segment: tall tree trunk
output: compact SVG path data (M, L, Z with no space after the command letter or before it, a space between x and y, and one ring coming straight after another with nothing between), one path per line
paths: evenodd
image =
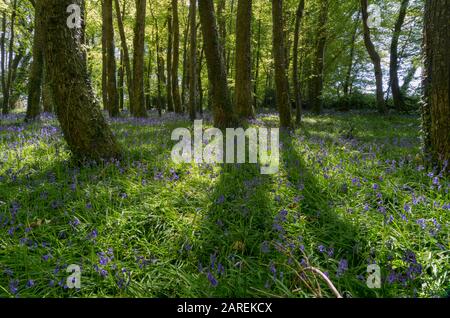
M124 67L125 69L124 62L124 56L123 49L121 49L120 52L120 62L118 72L118 86L119 106L119 110L122 111L124 110L124 104L125 84L125 72Z
M257 41L255 69L254 83L253 87L254 93L253 91L254 99L254 109L256 112L256 110L258 106L258 90L259 76L260 72L259 71L260 65L261 45L261 26L262 22L261 15L262 7L259 14L260 15L258 21Z
M154 23L154 30L156 45L156 49L157 71L157 95L158 93L157 101L157 105L158 113L161 118L162 115L162 84L164 81L164 61L162 57L161 47L160 43L159 32L158 21L155 17L153 8L150 6L150 10ZM152 3L150 0L149 4L152 5Z
M220 45L215 14L213 1L201 0L203 1L199 1L199 12L202 29L206 60L207 61L208 69L209 84L211 89L211 97L214 120L214 125L219 128L224 129L233 126L235 122L233 118L232 108L230 94L227 83L227 78L226 69Z
M173 50L172 73L172 94L175 112L178 113L182 113L182 108L180 96L179 81L178 70L179 72L179 51L180 39L179 28L178 5L178 0L172 0L172 18L173 46L172 44Z
M35 24L33 40L33 60L31 66L30 74L28 82L28 92L27 109L25 121L30 121L34 120L39 116L40 112L41 91L43 74L43 69L44 63L43 59L42 42L42 32L41 28L42 24L40 21L42 13L40 11L40 0L35 5Z
M49 77L46 70L47 69L45 65L45 57L44 59L43 82L42 85L42 97L43 111L46 113L53 113L54 111L54 104L51 89L51 85Z
M363 26L364 42L369 55L374 66L375 77L376 81L376 90L377 104L379 112L383 114L387 114L387 109L384 98L383 85L383 77L381 65L381 59L371 39L371 34L368 22L369 15L368 14L368 0L361 0L361 10L362 14Z
M115 0L115 8L117 19L119 32L121 40L121 45L123 53L123 61L125 68L126 77L128 90L128 94L130 105L130 112L133 113L133 104L134 100L133 95L134 92L133 87L133 82L132 75L133 75L131 67L130 56L123 23L123 15L125 15L125 5L121 11L119 0Z
M17 0L13 0L13 6L11 15L10 38L8 58L8 71L7 75L6 86L3 93L3 111L2 111L4 115L9 113L9 101L12 79L12 67L15 36L15 21L17 14Z
M167 55L166 59L167 67L167 81L166 90L167 108L169 112L173 112L174 110L174 102L172 94L172 57L173 39L172 20L172 16L171 9L169 9L169 14L167 20L168 34Z
M68 29L66 23L66 8L73 3L80 4L80 0L42 0L42 11L44 54L46 62L46 69L51 85L52 95L56 105L56 112L66 141L74 156L82 159L86 158L94 159L118 157L120 153L119 147L97 104L84 61L81 45L80 29Z
M0 57L1 61L0 62L1 74L2 94L4 96L6 89L6 74L5 70L6 66L6 52L5 48L6 42L6 24L7 20L6 13L6 9L2 14L2 34L0 40Z
M328 6L328 0L320 0L320 11L317 30L317 46L315 50L314 67L314 71L312 81L311 83L312 87L312 96L310 96L311 103L313 112L317 114L322 113L323 103L323 90L324 72L325 52L327 37Z
M425 57L424 80L424 102L422 107L425 148L426 153L430 155L434 163L438 164L442 167L446 166L446 173L450 171L448 164L450 159L450 52L450 40L449 36L450 32L450 0L426 0L425 5L424 48Z
M235 112L240 120L250 118L254 118L254 112L252 102L252 90L251 57L251 36L252 8L252 0L239 0L238 3L236 28L238 31L236 35L236 67L235 90Z
M102 45L102 99L103 109L109 111L108 106L109 108L108 93L108 62L107 55L108 45L107 47L106 24L105 22L106 18L106 10L105 1L107 0L101 0L102 26L102 39L101 37Z
M399 83L398 72L398 44L401 31L406 15L408 6L409 4L409 0L402 0L399 15L397 20L395 26L391 43L390 54L390 80L394 105L397 110L402 110L404 107L404 103L402 94Z
M196 116L197 86L197 38L196 15L196 10L197 0L190 0L189 14L190 18L189 25L190 23L190 43L189 66L189 114L191 120L195 120Z
M198 94L199 98L198 103L198 109L199 113L203 116L203 93L202 78L201 73L202 75L203 63L204 51L203 46L198 50L200 51L198 55L199 55L198 64L197 74L198 86Z
M188 41L190 37L191 32L190 27L190 9L187 17L186 26L184 34L183 45L183 63L182 67L183 71L182 77L181 94L181 101L182 109L183 113L186 109L188 113L189 112L188 107L188 105L186 105L186 90L188 89L188 85L190 81L189 78L189 72L190 66L188 65L189 63L188 52Z
M295 26L294 38L293 51L293 81L295 98L296 112L296 123L300 125L302 113L302 103L300 83L299 74L299 59L298 55L299 51L299 42L300 32L303 15L305 2L304 0L300 0L297 9L296 13Z
M276 100L278 107L280 119L280 124L282 128L291 128L292 124L291 117L291 111L289 101L289 86L287 74L286 64L284 31L283 28L284 24L283 11L283 0L273 0L272 3L273 31L273 52L275 67L276 96Z
M119 114L119 98L117 88L116 68L115 51L114 37L113 16L113 7L112 0L104 0L104 13L105 13L103 22L105 25L104 31L105 31L106 52L107 74L107 98L108 104L107 108L111 117L117 117Z
M136 0L136 18L134 32L134 43L133 66L133 86L134 92L133 92L135 116L138 117L147 117L147 112L145 108L144 76L144 55L145 33L146 0Z
M217 16L218 30L220 46L223 56L224 63L227 65L226 45L227 33L227 29L225 12L226 8L226 0L218 0L217 5Z

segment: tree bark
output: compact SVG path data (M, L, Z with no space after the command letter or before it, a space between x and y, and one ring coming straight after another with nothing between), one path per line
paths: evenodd
M299 41L301 25L303 17L304 8L305 2L304 0L300 0L297 9L296 13L295 26L294 38L293 51L293 81L295 98L296 112L296 123L299 124L301 123L302 109L302 103L301 90L299 76L299 59L298 55L299 51Z
M227 83L227 77L225 64L220 45L216 19L214 11L214 5L212 0L201 0L199 3L199 12L205 49L205 53L208 69L209 84L211 89L211 99L213 111L214 123L216 127L221 129L230 128L235 124L233 117L230 94Z
M424 77L424 102L422 107L423 125L425 148L425 152L430 155L434 163L442 167L446 167L446 173L450 171L448 165L450 158L450 62L450 40L449 36L450 32L450 0L426 0L425 5L424 46L425 60Z
M119 0L115 0L115 8L117 19L119 32L121 40L121 45L123 53L123 61L125 68L126 78L128 89L128 94L130 105L130 112L133 113L133 104L134 100L133 95L134 92L133 87L133 81L132 77L133 75L131 67L130 56L123 23L123 16L125 13L125 6L121 12L120 4Z
M51 85L51 89L56 108L56 112L66 141L74 156L80 159L107 159L120 156L120 149L100 110L99 106L96 100L83 58L83 50L81 46L81 30L76 28L72 29L67 28L66 21L66 8L73 3L80 4L80 0L42 0L43 38L46 69Z
M252 102L252 81L251 58L251 36L252 8L252 0L239 0L238 3L236 28L238 31L236 35L236 67L235 90L235 112L240 120L254 118L254 112Z
M197 0L190 0L190 8L189 6L190 14L190 43L189 66L189 114L191 120L195 120L196 116L197 92L197 39L196 16L196 10Z
M292 127L291 116L291 110L289 102L289 86L287 74L286 64L284 31L283 28L284 24L283 11L283 0L273 0L272 3L273 31L273 52L275 67L276 97L279 112L281 128L286 128L288 129Z
M172 45L173 49L172 72L172 95L174 107L176 113L182 113L182 108L180 96L179 81L178 70L179 72L179 51L180 39L179 28L178 5L178 0L172 0L172 23L173 41Z
M379 112L383 114L387 114L387 109L384 98L383 85L383 77L381 65L381 59L371 39L371 34L370 29L368 25L368 17L369 19L368 10L368 0L361 0L361 10L362 14L363 26L364 42L369 55L374 66L375 77L376 81L376 90L377 104Z
M147 117L147 112L145 106L144 77L144 55L145 33L146 0L136 0L136 18L134 32L134 43L133 66L133 82L134 116L139 117Z
M13 6L11 15L10 38L8 57L8 70L5 88L3 92L3 109L2 111L4 115L9 114L9 101L12 78L11 79L12 74L13 50L14 45L15 33L15 21L17 14L17 0L13 0Z
M105 25L104 32L105 30L106 53L107 73L107 101L108 103L107 108L111 117L117 117L119 114L119 99L117 87L116 69L115 48L114 39L113 16L113 9L112 0L104 0L104 9L105 13L103 22Z
M38 1L35 6L35 25L33 39L33 59L30 72L28 83L28 91L27 110L26 114L25 121L33 121L39 116L40 112L41 91L43 75L43 66L44 66L42 46L42 32L41 28L42 24L40 21L42 13L40 11L40 2Z
M409 4L409 0L402 0L399 15L397 20L395 26L391 43L390 54L390 80L394 105L395 108L399 111L404 108L404 102L401 89L399 84L398 71L399 66L398 63L398 44L401 31L406 15L408 6Z
M167 55L166 59L167 67L167 81L166 90L167 108L169 112L173 112L174 110L174 102L172 94L172 53L173 39L172 22L172 18L171 9L169 9L169 14L167 20L168 34Z

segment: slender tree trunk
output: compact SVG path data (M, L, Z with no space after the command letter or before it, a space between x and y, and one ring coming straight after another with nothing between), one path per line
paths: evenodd
M188 85L190 81L189 78L189 71L190 67L189 65L188 50L187 45L188 47L188 41L190 37L191 32L190 23L190 9L189 11L184 34L183 47L183 63L182 68L183 70L181 90L181 101L182 109L183 113L186 109L188 113L189 112L188 107L188 105L186 105L186 90L188 89Z
M105 1L107 0L102 0L101 4L102 20L102 77L102 97L103 109L108 110L109 105L108 96L108 64L107 54L108 46L107 48L106 22L105 24L106 16L106 10Z
M226 4L226 0L218 0L217 5L217 16L218 30L220 46L223 56L224 63L227 65L226 42L227 36L226 15L225 17Z
M202 75L202 70L204 53L203 46L202 46L199 53L198 65L198 69L197 74L198 74L197 78L198 82L198 94L199 98L198 103L198 109L199 113L203 116L203 93L202 78L201 73Z
M4 115L9 113L9 101L12 79L11 77L12 75L13 49L14 45L15 35L15 21L17 14L17 0L13 0L13 7L11 16L10 39L9 47L8 64L8 69L6 85L5 89L3 93L3 113Z
M434 163L446 169L446 173L450 172L449 166L450 154L450 55L449 46L450 48L450 40L449 36L450 32L450 0L426 0L425 4L424 47L425 58L424 79L424 102L422 108L424 137L426 153L430 155Z
M189 6L190 14L190 43L189 66L189 112L191 120L195 120L196 116L197 98L197 41L196 15L196 10L197 0L190 0L190 8Z
M235 90L236 99L235 104L235 112L240 120L244 119L253 118L255 116L252 103L252 90L251 57L251 33L252 11L252 0L239 0L238 3L236 28L238 31L236 35L236 67Z
M133 81L132 76L133 74L131 68L130 56L128 47L126 39L126 36L123 23L123 15L125 15L125 5L121 12L120 4L119 0L115 0L115 8L117 19L119 32L121 40L121 44L123 53L123 61L125 68L128 90L128 94L130 105L130 111L133 115L133 104L134 100L133 95L134 92L133 87Z
M146 0L136 0L136 18L134 32L134 43L133 66L133 86L134 92L133 92L135 115L137 117L147 117L147 112L145 108L144 76L144 55L145 33Z
M253 90L255 91L253 92L254 98L254 108L255 112L258 107L258 90L259 76L260 72L259 71L260 65L261 45L261 27L262 21L261 16L260 16L258 20L257 42L256 55L256 61L255 72ZM261 11L260 10L260 15L261 15Z
M97 104L84 61L81 43L80 29L68 29L66 23L66 8L73 3L80 4L79 0L42 0L44 54L46 62L46 70L50 80L53 99L56 104L56 112L66 141L74 156L82 159L86 158L94 159L118 157L120 153L119 147Z
M399 63L398 58L398 44L401 31L406 15L408 6L409 4L409 0L402 0L399 15L397 20L395 26L391 43L390 54L390 80L393 98L395 108L398 110L402 110L404 107L404 103L402 94L399 83L398 72Z
M104 19L105 29L106 52L107 74L107 98L108 104L107 108L111 117L117 117L119 114L119 100L117 88L116 68L115 49L114 38L113 15L113 7L112 0L104 0L104 10L105 14Z
M1 61L0 60L1 74L2 94L3 95L4 95L6 90L6 75L5 71L6 63L6 53L5 49L6 39L6 21L7 23L6 11L3 11L2 16L2 34L0 40L0 51L1 57L0 55Z
M292 128L291 111L289 103L289 86L286 67L285 44L283 25L284 25L283 10L283 0L272 0L273 33L273 51L275 67L276 97L280 118L280 124L282 128Z
M216 19L214 11L214 6L213 1L201 0L203 1L199 1L199 12L205 48L205 54L208 67L208 74L211 91L213 113L215 126L221 129L230 128L235 124L233 117L230 94L227 83L227 78L226 69L220 45Z
M35 5L35 26L33 40L33 60L31 66L30 74L28 82L28 91L27 110L25 120L28 121L33 121L39 116L40 112L41 91L43 75L43 69L44 63L43 59L42 42L42 32L41 28L42 24L40 21L42 13L40 11L40 2L38 1Z
M182 108L180 96L179 81L178 70L179 72L179 51L180 39L179 28L178 5L178 0L172 0L172 21L173 43L173 50L172 73L172 94L175 112L178 113L182 113Z
M299 49L299 41L301 25L302 21L305 2L304 0L300 0L297 9L296 13L295 26L294 38L293 51L293 81L295 98L296 112L296 123L300 125L302 113L302 104L301 91L299 77L299 55L298 57Z
M387 114L387 109L384 98L383 85L383 77L381 65L381 59L371 39L371 34L368 22L369 15L368 14L368 0L361 0L361 10L362 14L363 26L364 40L366 48L374 66L375 77L376 81L376 90L377 104L379 112L383 114Z
M167 67L167 83L166 88L167 94L166 92L167 98L167 108L169 112L173 112L174 110L174 104L172 86L172 55L173 41L172 18L171 9L169 9L169 14L167 19L168 33L167 57L166 59Z
M123 49L121 49L120 52L120 61L118 73L118 85L119 105L119 110L122 111L124 110L124 104L125 84L125 72L124 67L125 69L124 62L124 56Z
M164 61L162 57L162 54L160 46L159 29L158 25L158 21L155 17L154 12L151 6L150 10L154 23L154 30L156 45L156 49L157 71L157 95L158 93L157 101L157 105L158 113L161 118L162 115L162 84L164 81ZM152 3L150 0L149 4L152 5Z
M318 22L319 22L317 34L317 45L315 53L314 64L314 72L312 80L312 96L310 96L312 107L313 112L318 114L322 112L323 104L323 90L324 72L325 52L327 37L328 6L328 0L321 0L320 5L320 13Z

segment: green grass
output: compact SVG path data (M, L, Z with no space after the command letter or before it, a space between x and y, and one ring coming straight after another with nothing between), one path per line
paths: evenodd
M3 118L0 128L0 297L334 297L323 281L304 269L306 263L325 272L344 296L359 297L423 297L446 296L450 287L449 180L431 169L421 169L419 119L412 116L393 116L386 118L371 114L357 113L351 115L333 114L318 116L307 115L301 128L291 135L282 137L281 164L279 175L260 175L257 165L174 165L170 158L172 129L181 126L189 127L189 123L181 119L139 121L123 120L113 122L112 127L124 149L125 157L121 162L104 162L78 167L71 163L69 153L54 119L46 117L39 123L24 126L21 115ZM72 290L64 287L68 274L65 270L70 263L82 266L82 289ZM382 268L382 289L369 289L366 285L367 265L375 262ZM259 118L257 125L277 125L277 117L266 115Z

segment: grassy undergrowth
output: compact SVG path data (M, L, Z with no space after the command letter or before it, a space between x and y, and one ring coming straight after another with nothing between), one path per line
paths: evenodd
M175 165L169 158L173 143L170 139L173 128L190 125L184 118L167 117L144 120L122 119L111 122L115 134L123 146L125 154L123 161L99 162L79 167L73 165L55 119L46 115L39 123L24 125L19 114L0 119L0 297L334 297L327 285L317 276L304 269L311 265L326 274L345 297L423 297L446 296L450 286L450 247L449 236L450 206L449 179L440 175L440 171L424 167L420 154L419 119L412 116L393 116L386 118L372 114L356 113L351 115L333 114L318 116L307 115L301 128L287 136L282 136L280 173L271 176L261 175L256 165ZM375 263L381 267L382 289L371 289L366 286L367 266ZM81 266L81 289L66 288L67 268L71 263ZM276 116L260 115L254 125L277 125Z

